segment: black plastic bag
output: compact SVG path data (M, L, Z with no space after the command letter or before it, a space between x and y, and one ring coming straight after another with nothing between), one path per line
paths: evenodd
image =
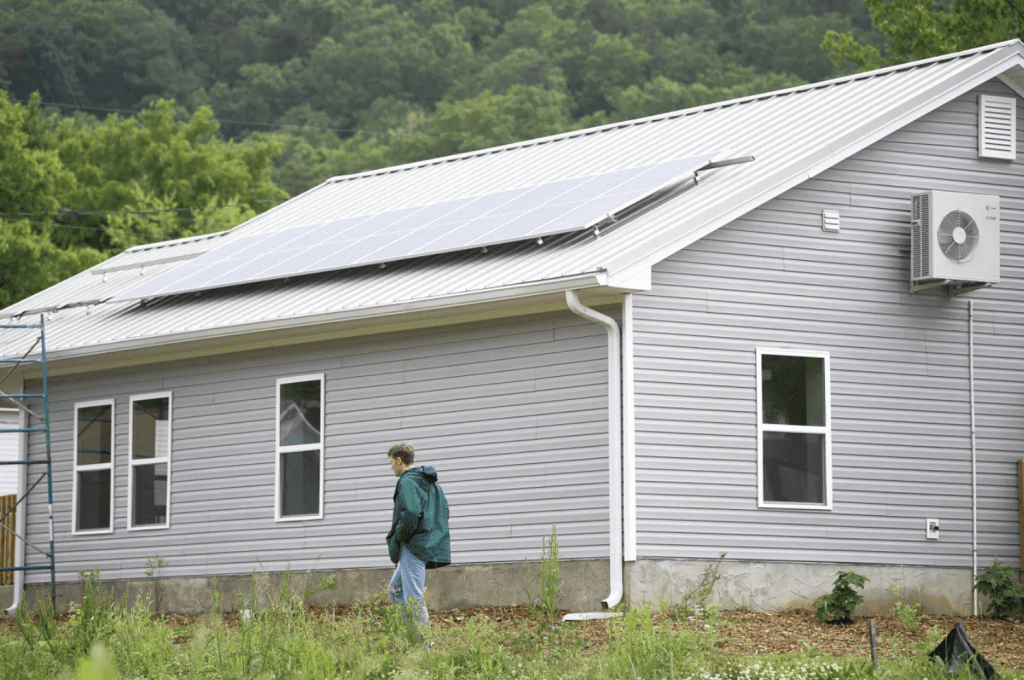
M974 674L987 680L997 680L998 677L990 663L977 653L967 634L962 618L957 623L947 636L929 655L943 661L948 667L951 674L956 673L965 668Z

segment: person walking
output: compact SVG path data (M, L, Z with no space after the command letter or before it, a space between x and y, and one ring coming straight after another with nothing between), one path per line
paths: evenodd
M390 581L388 593L392 602L402 605L406 619L410 616L410 607L415 607L413 614L422 627L427 628L429 615L424 600L425 570L445 566L451 563L448 503L442 489L437 482L437 471L431 466L412 467L414 460L414 447L404 442L393 445L387 453L394 475L399 478L395 488L392 526L387 538L390 559L397 567Z

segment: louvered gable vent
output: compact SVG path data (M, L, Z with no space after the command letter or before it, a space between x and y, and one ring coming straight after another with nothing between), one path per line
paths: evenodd
M979 95L979 157L1015 160L1016 150L1016 122L1015 99L985 95Z

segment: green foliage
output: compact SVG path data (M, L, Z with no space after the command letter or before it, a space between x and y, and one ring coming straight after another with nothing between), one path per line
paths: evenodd
M703 675L702 670L720 663L720 656L715 647L717 633L714 627L700 629L693 632L678 631L655 622L652 606L648 603L641 607L634 607L619 618L610 619L608 651L601 663L601 674L615 678L670 678Z
M993 618L1008 619L1018 616L1024 615L1024 587L1018 577L1017 569L999 563L998 558L994 556L994 564L976 576L975 587L978 592L990 598L990 603L985 613Z
M905 630L911 631L917 629L921 622L921 605L917 603L911 603L901 595L899 586L894 586L893 591L896 600L892 609L892 613L896 615Z
M762 678L770 678L774 680L865 680L873 676L873 669L869 659L833 659L826 657L792 655L787 657L779 656L752 663L734 662L725 663L715 674L706 676L704 680L758 680ZM908 676L916 680L920 677Z
M0 157L5 161L0 170L0 309L73 275L132 245L229 229L287 197L271 180L271 165L281 146L274 140L247 140L239 144L217 138L218 125L208 109L201 109L187 121L180 121L173 102L161 100L134 118L108 117L103 123L86 117L61 119L44 113L36 96L28 105L15 104L0 96Z
M49 655L57 665L72 666L89 653L94 644L107 641L113 634L115 619L124 613L124 603L118 604L100 591L98 572L91 572L85 575L85 586L83 600L80 606L72 605L69 617L62 629L58 629L52 602L37 599L38 622L33 621L27 607L20 607L16 613L16 624L28 648Z
M707 566L696 583L686 592L682 595L678 603L671 605L665 604L660 608L677 621L690 617L700 618L710 613L717 614L709 604L715 586L722 577L720 571L721 565L727 553L722 551L718 560Z
M102 123L80 119L64 119L52 129L52 142L62 162L75 175L74 187L58 196L62 205L76 207L58 216L58 223L64 227L62 242L71 245L87 245L100 250L117 251L133 245L227 229L286 197L270 180L270 166L280 147L269 141L250 141L242 144L228 143L216 137L218 126L209 109L201 108L187 121L178 121L173 101L160 100L134 118L109 117Z
M832 592L822 596L815 600L814 605L818 619L824 623L831 619L846 619L851 617L855 608L865 600L854 588L863 588L868 579L854 572L838 572Z
M88 656L79 660L77 666L77 675L80 680L116 680L117 675L113 660L102 643L97 643L92 648Z
M559 550L556 525L553 523L550 537L542 540L542 548L540 573L536 578L532 577L529 563L524 559L527 602L535 618L542 615L549 620L555 617L562 599L561 594L560 569L558 551ZM533 595L533 588L539 585L540 590L538 594L539 606L535 604L535 599Z
M15 101L0 101L0 308L64 279L129 246L227 229L332 176L422 160L753 94L845 73L860 44L877 52L882 37L871 32L866 7L848 0L750 0L713 3L708 0L264 0L11 0L0 15L0 85ZM958 21L981 26L989 15L969 16L969 6L987 7L984 0L955 0ZM816 46L827 30L837 46L831 63ZM992 31L1003 14L991 14Z
M932 0L865 0L874 28L886 37L884 56L877 46L863 43L850 31L829 30L821 46L837 67L846 59L862 71L888 64L894 64L946 54L1024 36L1024 27L1020 10L1015 3L1004 0L953 0L939 3Z
M609 641L584 653L583 625L568 623L543 631L532 620L499 626L480 616L453 627L439 626L431 633L435 646L428 650L401 637L400 620L381 591L344 616L321 617L298 605L287 581L274 591L253 583L249 593L236 604L251 608L249 618L219 614L220 598L212 603L215 614L201 621L173 626L149 613L149 603L143 598L130 609L112 603L106 626L109 634L89 645L87 652L57 662L52 647L65 651L71 647L63 638L78 635L68 623L55 628L49 643L0 632L0 676L6 680L112 680L116 678L226 678L249 679L290 678L310 680L423 678L514 679L658 678L696 680L862 680L944 680L948 670L926 657L946 631L933 628L907 650L890 646L877 672L868 658L833 658L812 652L748 657L725 656L717 647L719 635L716 627L681 630L645 605L608 622ZM1019 672L1000 668L1001 677L1022 677Z

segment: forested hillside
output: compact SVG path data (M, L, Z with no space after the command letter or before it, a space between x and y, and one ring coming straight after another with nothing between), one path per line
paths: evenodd
M830 28L875 45L866 6L858 0L346 0L23 0L11 3L0 27L3 87L20 103L37 90L46 106L58 106L61 114L134 114L158 98L172 99L187 113L209 105L227 138L238 139L267 132L282 141L284 152L275 165L274 180L292 195L333 175L446 154L828 78L842 73L818 47Z
M653 114L828 78L883 63L960 49L1016 34L1012 5L1001 0L951 0L936 7L928 0L122 0L6 0L0 3L0 85L8 94L0 113L0 307L135 244L225 229L329 177Z

